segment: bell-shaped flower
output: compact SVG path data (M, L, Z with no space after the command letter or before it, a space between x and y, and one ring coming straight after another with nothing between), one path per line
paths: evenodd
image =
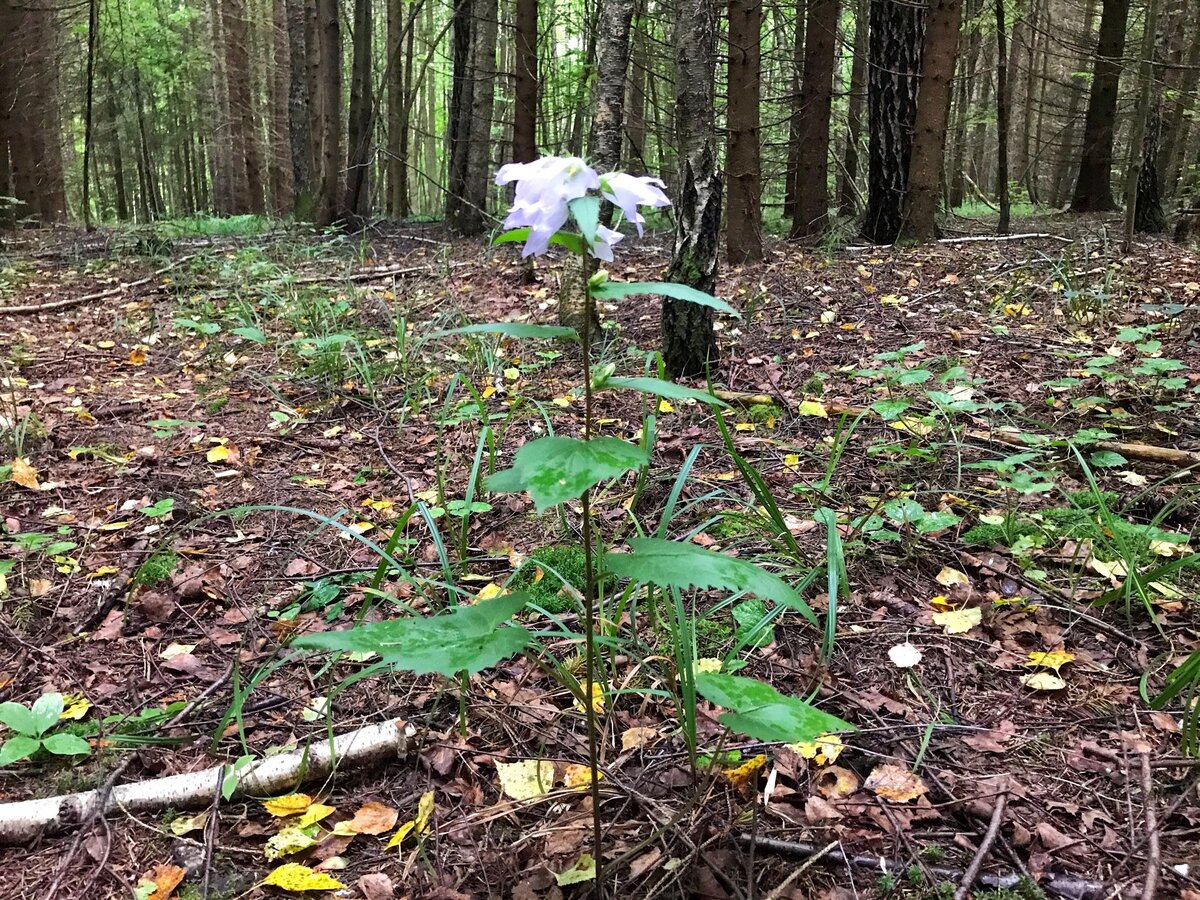
M600 177L600 191L603 196L621 210L625 218L636 225L639 236L643 234L644 217L638 211L638 206L647 206L655 208L669 206L670 202L663 190L665 186L662 180L651 176L634 176L621 172L612 172Z
M523 250L522 256L546 253L550 239L566 222L569 214L568 203L599 187L599 177L581 158L547 156L530 163L513 163L502 166L496 176L496 183L500 185L517 182L514 203L504 223L505 228L530 227L530 233Z
M599 225L597 230L596 241L591 246L592 254L599 260L610 262L614 260L612 248L626 236L615 230Z

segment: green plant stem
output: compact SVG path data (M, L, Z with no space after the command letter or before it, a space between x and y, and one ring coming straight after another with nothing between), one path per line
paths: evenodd
M585 575L584 597L585 655L585 691L584 704L588 736L588 745L595 868L594 894L603 897L602 821L600 814L598 724L594 700L595 670L595 605L597 601L597 576L594 556L592 519L589 488L582 494L582 533ZM584 317L581 339L585 399L584 440L592 440L593 398L591 371L591 325L594 312L594 299L588 282L592 269L590 256L586 252L581 256L585 289Z

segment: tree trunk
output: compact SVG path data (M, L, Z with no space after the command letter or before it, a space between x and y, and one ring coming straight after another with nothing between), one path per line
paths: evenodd
M461 233L465 199L469 148L472 129L471 116L474 81L471 70L474 22L472 0L456 0L452 16L451 51L451 87L446 150L447 170L446 219L451 228Z
M106 93L105 102L101 105L102 113L105 118L103 125L109 139L109 153L113 176L117 220L123 222L129 219L130 213L121 147L118 109L115 89L110 72L105 72ZM4 152L0 144L0 156ZM1 193L4 185L0 185Z
M264 187L262 176L262 153L259 139L249 54L249 29L246 0L222 0L222 23L225 31L228 86L231 121L231 143L234 149L233 163L238 194L234 198L232 213L265 213Z
M406 100L406 93L404 81L405 68L401 60L405 47L404 20L404 0L387 0L387 116L387 156L386 167L387 177L386 212L393 217L400 217L401 195L401 185L405 167L401 158L401 119Z
M1165 230L1166 222L1161 206L1156 161L1160 123L1159 110L1161 92L1156 86L1155 65L1164 36L1158 33L1159 0L1151 0L1147 3L1138 80L1138 101L1130 137L1129 161L1125 184L1125 249L1128 253L1134 232L1159 232Z
M872 243L892 244L900 234L911 153L911 139L916 120L918 83L924 35L925 9L906 0L871 0L869 46L870 71L868 84L869 132L868 204L863 230L863 237Z
M848 102L848 128L843 165L838 177L839 187L839 215L853 218L858 208L858 194L856 183L858 176L863 113L866 97L868 15L870 0L858 0L855 15L855 32Z
M626 142L624 159L626 168L636 171L649 171L649 166L646 157L646 132L647 86L650 62L645 22L645 0L643 0L639 14L635 20L643 26L631 28L631 67L626 115Z
M1010 233L1010 203L1008 150L1009 142L1009 121L1007 56L1005 46L1005 17L1004 0L995 0L995 6L997 50L997 80L996 95L997 117L997 177L999 208L998 234L1003 235Z
M1173 196L1176 189L1191 123L1187 115L1190 109L1193 113L1197 108L1196 98L1197 88L1200 84L1200 4L1194 4L1196 11L1193 19L1185 65L1178 81L1178 90L1164 126L1160 144L1158 168L1161 185L1161 194L1165 197Z
M828 174L831 105L839 6L838 0L809 0L808 4L800 118L798 134L801 149L796 182L796 208L790 233L794 239L822 234L827 226L829 201Z
M1069 95L1064 129L1062 133L1054 178L1053 204L1057 207L1063 206L1069 198L1070 176L1081 151L1076 147L1080 121L1080 110L1088 90L1090 79L1086 72L1087 58L1080 58L1073 61L1068 89ZM1085 47L1094 41L1092 34L1097 0L1083 0L1085 13L1080 42Z
M631 22L634 9L634 0L600 0L598 21L596 98L591 139L590 162L601 172L613 171L619 167L623 140L624 106L629 59ZM606 203L601 219L607 224L611 224L611 207Z
M271 105L272 115L270 140L271 156L271 194L274 214L284 217L291 215L294 205L294 190L289 123L289 93L291 81L291 65L286 0L272 0L272 37L271 48L273 60L271 84Z
M286 5L289 61L288 124L293 190L293 210L298 218L305 217L311 212L312 194L312 171L314 166L310 136L313 126L310 108L305 6L304 0L284 0Z
M340 219L360 223L369 215L370 193L370 178L372 162L371 146L374 108L371 79L372 69L373 22L372 0L355 0L352 45L352 60L348 127L346 189Z
M489 0L475 0L474 45L472 49L472 103L469 113L469 142L465 183L465 200L459 220L459 232L466 235L481 234L486 228L486 206L488 190L494 171L491 153L491 143L497 65L496 56L498 21L498 7Z
M315 168L318 174L312 216L314 224L324 228L336 222L342 201L342 167L344 162L341 119L342 75L342 52L339 8L337 0L314 0L313 30L309 58L313 76L310 80L310 102L313 111L314 153Z
M1116 206L1111 183L1111 175L1119 83L1129 9L1129 0L1103 0L1100 28L1084 132L1081 164L1071 208L1075 212L1099 212L1115 210Z
M725 177L728 187L726 241L728 261L734 266L762 260L763 255L761 220L761 181L760 126L762 0L728 0L727 117L727 141ZM822 0L836 5L837 0Z
M718 20L716 0L680 0L678 22L674 30L677 144L682 167L679 179L681 194L675 206L676 226L673 253L667 276L669 281L685 284L710 293L715 290L723 186L717 168L714 98ZM662 334L664 365L672 377L699 376L717 368L719 362L711 308L664 297L662 304Z
M959 41L963 0L933 0L929 10L922 59L922 68L908 179L903 237L920 242L931 240L938 235L937 217L947 129L947 116Z
M789 128L785 173L785 193L783 214L786 219L795 219L798 196L797 187L802 150L800 138L801 117L803 112L802 97L802 75L804 66L806 37L805 32L807 17L805 0L795 0L795 28L791 64Z

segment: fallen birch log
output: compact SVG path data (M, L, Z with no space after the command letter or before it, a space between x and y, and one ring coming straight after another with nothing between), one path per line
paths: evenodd
M184 809L211 805L231 766L225 764L198 771L116 786L104 801L101 789L40 799L0 804L0 844L24 843L46 834L67 831L98 816L120 810L131 812L156 812L169 808ZM232 796L247 795L268 796L292 789L304 781L324 778L339 768L362 768L388 759L407 756L415 729L394 719L334 737L331 745L327 740L252 763L232 775L238 780Z

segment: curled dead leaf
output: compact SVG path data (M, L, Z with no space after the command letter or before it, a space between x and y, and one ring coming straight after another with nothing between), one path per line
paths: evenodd
M885 763L876 767L867 778L865 786L878 796L896 803L904 803L915 799L929 790L920 777L903 766L893 763Z

